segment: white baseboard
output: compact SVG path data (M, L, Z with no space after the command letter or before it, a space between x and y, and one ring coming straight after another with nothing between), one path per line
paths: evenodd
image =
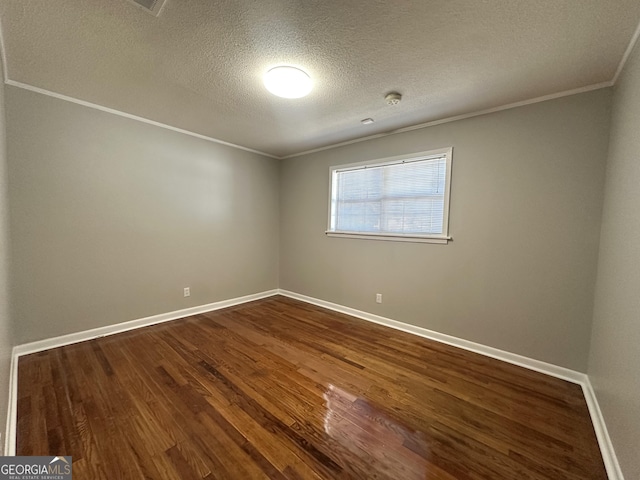
M609 435L603 415L597 400L595 392L590 381L589 377L585 375L585 381L581 384L590 414L605 466L608 476L610 480L624 480L623 474L619 465L611 439Z
M624 480L618 461L593 389L587 374L516 354L423 328L341 305L285 290L279 289L278 294L382 325L426 338L503 361L558 378L580 385L583 391L592 421L609 480Z
M147 317L70 334L20 345L16 346L15 350L18 356L25 355L105 336L111 335L147 326L153 325L212 311L264 298L278 294L278 289L267 291L212 303Z
M18 359L14 347L12 351L10 366L9 387L9 396L7 416L7 421L4 446L4 455L9 456L14 456L16 448L17 405L18 385Z
M609 479L614 480L624 480L593 388L586 374L513 353L480 344L341 305L285 290L276 289L250 295L130 321L25 344L14 347L12 354L10 380L9 402L5 446L5 455L15 455L16 443L18 378L18 360L20 356L25 355L135 329L212 311L272 296L278 294L379 324L503 361L558 378L581 385L590 413Z
M389 327L470 351L555 377L575 383L580 384L585 376L583 373L495 348L409 324L337 304L281 289L278 294L302 301Z
M278 289L267 291L189 308L143 318L56 337L20 345L14 347L12 353L9 392L9 401L6 434L4 450L6 455L14 456L16 451L17 404L18 388L18 361L20 356L26 355L106 336L111 335L187 317L257 300L278 294Z

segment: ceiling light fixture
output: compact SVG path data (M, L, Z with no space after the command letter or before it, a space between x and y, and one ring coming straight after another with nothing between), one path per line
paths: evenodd
M374 123L374 120L371 118L368 118L361 120L361 123L365 125L369 125Z
M312 90L312 81L309 75L300 69L289 66L278 66L267 71L264 77L264 84L268 91L275 95L285 98L300 98L305 96Z

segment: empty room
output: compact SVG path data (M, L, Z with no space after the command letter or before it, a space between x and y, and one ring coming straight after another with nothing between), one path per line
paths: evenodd
M0 479L240 479L519 480L640 479L640 4L639 0L324 0L0 0L0 454Z

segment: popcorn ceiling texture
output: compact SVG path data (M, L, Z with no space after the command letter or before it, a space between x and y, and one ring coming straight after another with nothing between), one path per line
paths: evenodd
M10 79L279 156L428 121L489 108L611 80L640 19L640 3L636 0L506 0L386 1L358 0L291 1L263 0L169 0L158 19L124 0L0 0L0 10ZM304 67L316 81L314 91L305 99L287 100L269 95L260 78L269 67L283 63ZM405 97L399 106L386 106L383 96L394 89ZM375 124L363 128L360 119L374 117Z

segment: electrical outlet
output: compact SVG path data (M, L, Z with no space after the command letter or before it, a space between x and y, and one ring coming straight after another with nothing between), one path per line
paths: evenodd
M184 297L190 297L190 287L185 287L184 290Z
M376 293L376 303L377 303L381 304L382 302L382 294L378 293L377 295Z

